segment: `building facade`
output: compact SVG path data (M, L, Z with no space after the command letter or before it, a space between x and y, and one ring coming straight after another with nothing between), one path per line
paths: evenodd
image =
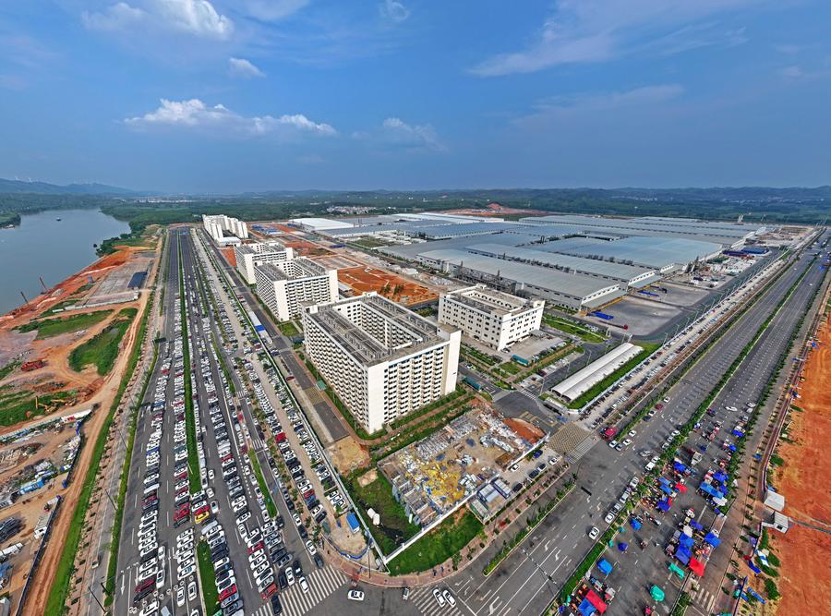
M203 227L216 243L222 246L237 245L243 240L249 238L248 228L246 223L237 219L223 215L202 215Z
M439 301L438 321L460 329L469 336L499 351L504 349L509 345L528 336L534 331L540 329L545 304L544 300L529 300L491 289L482 284L442 294Z
M256 284L254 267L265 263L284 262L294 258L294 253L292 247L285 247L282 243L274 241L240 245L234 248L237 269L248 284Z
M304 305L331 302L338 300L338 291L337 270L326 268L306 258L298 258L293 260L264 263L254 266L257 294L279 321L286 321L300 316Z
M461 336L460 330L446 331L414 313L374 293L327 304L307 307L303 314L303 322L306 353L317 369L360 424L370 434L399 418L454 391L456 386Z

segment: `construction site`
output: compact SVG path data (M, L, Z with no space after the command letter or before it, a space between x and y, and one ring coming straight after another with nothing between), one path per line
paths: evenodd
M392 485L393 495L402 505L410 521L424 528L456 508L476 493L481 487L497 478L531 451L544 435L539 429L521 420L508 420L492 409L476 409L462 415L427 437L392 454L378 463L378 468Z
M340 284L348 287L357 295L367 292L374 291L387 298L406 306L412 306L438 300L438 294L424 286L415 283L391 272L368 266L361 266L338 270L338 279Z

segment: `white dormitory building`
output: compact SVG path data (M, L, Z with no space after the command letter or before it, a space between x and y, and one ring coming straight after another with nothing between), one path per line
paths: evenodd
M304 343L307 354L317 369L363 428L371 433L425 405L453 392L456 386L461 336L460 330L448 331L373 292L324 305L310 306L303 312Z
M247 224L240 220L223 215L202 215L203 226L206 231L218 245L223 246L237 245L241 243L241 240L248 239L249 236Z
M294 253L292 247L285 247L281 242L261 242L241 245L234 248L237 269L248 284L256 284L255 266L275 262L284 262L294 258Z
M470 337L500 351L513 343L529 336L532 332L540 329L545 304L544 300L529 300L491 289L481 284L442 294L439 301L438 321L460 329Z
M326 268L306 258L300 257L293 260L264 263L255 266L256 292L278 321L286 321L300 316L304 305L330 302L338 300L338 291L337 270Z

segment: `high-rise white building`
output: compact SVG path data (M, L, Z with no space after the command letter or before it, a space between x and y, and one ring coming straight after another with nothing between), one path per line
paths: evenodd
M295 256L292 247L285 247L282 243L275 241L239 245L234 249L237 269L248 284L256 284L254 267L266 263L281 262L290 260Z
M338 300L338 291L337 270L328 269L309 259L301 257L292 260L264 263L254 266L257 294L267 306L278 320L285 321L300 316L304 305L332 302Z
M364 429L371 434L385 425L454 391L456 386L461 336L461 331L446 331L420 316L373 292L332 303L307 307L303 314L305 351L316 368Z
M439 301L438 322L459 328L469 336L499 351L504 349L509 345L528 336L534 331L540 329L545 304L544 300L529 300L491 289L485 285L481 284L442 294Z
M235 245L240 244L242 239L248 239L249 235L247 225L245 222L223 215L202 215L203 227L216 243L222 246Z

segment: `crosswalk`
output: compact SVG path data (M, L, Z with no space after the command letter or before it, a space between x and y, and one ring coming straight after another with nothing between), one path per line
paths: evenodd
M309 586L309 591L304 593L297 583L280 593L280 598L284 616L301 616L331 595L334 591L347 582L347 577L339 570L331 566L327 566L322 569L315 570L306 576ZM249 615L251 616L272 616L271 605L267 603Z
M423 616L463 616L463 612L459 608L459 599L457 599L457 605L453 607L447 604L443 607L440 606L433 594L432 588L420 587L411 591L409 599Z
M717 597L715 595L704 588L698 588L700 589L689 591L693 602L706 610L709 614L713 612Z

